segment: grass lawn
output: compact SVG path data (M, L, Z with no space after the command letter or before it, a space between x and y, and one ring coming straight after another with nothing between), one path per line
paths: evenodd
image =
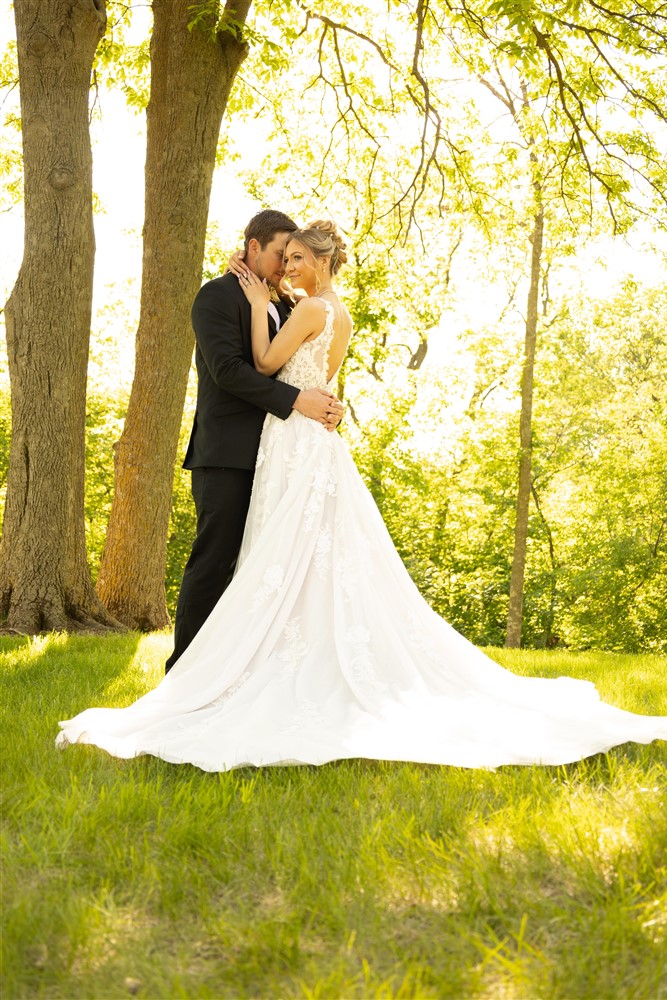
M504 767L495 772L369 761L212 774L147 757L120 762L91 747L75 746L62 753L53 750L58 721L94 704L125 705L158 681L170 643L168 635L127 635L105 638L54 636L2 639L3 711L3 847L4 997L84 998L362 997L515 998L667 998L667 744L629 745L566 767ZM596 682L606 700L633 710L667 715L667 660L649 656L490 651L495 659L519 673L587 677Z

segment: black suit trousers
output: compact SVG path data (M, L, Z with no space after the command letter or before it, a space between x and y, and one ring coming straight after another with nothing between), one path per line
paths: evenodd
M254 472L248 469L206 467L192 469L192 490L197 516L197 532L184 573L178 600L175 624L174 651L166 662L166 673L183 653L208 617L232 578L242 540L250 501Z

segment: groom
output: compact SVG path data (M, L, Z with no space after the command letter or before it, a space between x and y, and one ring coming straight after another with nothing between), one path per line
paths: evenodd
M333 395L320 389L302 390L258 373L253 366L251 340L251 309L235 275L228 273L204 284L195 298L191 312L196 341L195 357L198 376L197 406L190 440L183 465L192 472L192 490L197 516L197 532L184 573L177 605L173 652L165 664L168 672L196 635L231 580L241 543L248 510L259 443L266 411L286 420L294 409L332 429L339 423L344 410ZM276 289L284 274L284 251L290 235L298 226L283 212L268 210L256 214L245 229L245 265ZM269 304L269 333L272 338L290 313L283 301Z

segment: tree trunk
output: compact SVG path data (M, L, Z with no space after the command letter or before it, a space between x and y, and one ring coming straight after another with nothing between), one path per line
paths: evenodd
M519 482L517 499L514 547L510 583L510 597L505 647L519 648L521 644L524 581L527 543L528 517L532 480L532 417L533 383L538 312L538 299L544 224L544 210L538 200L539 207L535 216L531 239L532 247L530 281L527 304L524 356L521 391Z
M148 630L169 625L164 586L167 540L176 453L193 346L190 309L201 279L209 201L220 123L237 70L248 50L236 31L217 31L211 14L188 30L193 17L193 0L153 0L154 25L151 41L151 93L147 113L147 143L142 287L133 384L124 429L115 454L115 493L97 585L99 596L111 613L130 626ZM245 23L252 0L228 0L222 20Z
M86 559L84 513L84 477L86 386L95 248L92 209L92 163L88 117L91 71L95 50L106 28L105 0L23 0L14 4L17 35L25 181L25 221L24 254L17 280L6 305L7 335L13 423L3 541L0 553L0 614L7 616L5 626L23 632L114 625L95 595Z

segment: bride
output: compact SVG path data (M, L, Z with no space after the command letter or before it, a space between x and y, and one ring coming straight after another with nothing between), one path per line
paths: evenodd
M236 575L198 634L160 684L126 709L91 708L62 723L57 743L89 742L122 759L145 753L214 772L246 765L313 764L358 757L480 767L508 764L563 764L629 741L645 743L667 737L667 718L636 715L601 702L593 683L567 678L545 679L516 676L484 655L430 608L411 580L341 437L295 411L288 420L266 416L258 455L251 503ZM253 357L257 368L302 389L331 386L345 354L353 324L333 288L333 279L347 256L334 223L317 222L291 235L286 250L286 272L292 286L307 293L270 343L267 318L268 288L251 272L239 279L251 305Z

